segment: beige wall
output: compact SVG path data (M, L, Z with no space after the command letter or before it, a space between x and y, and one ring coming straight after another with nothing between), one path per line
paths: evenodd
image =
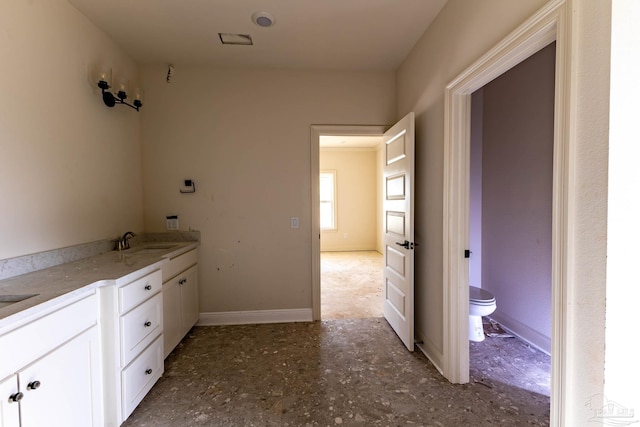
M383 254L384 246L384 216L382 215L384 198L383 194L384 188L384 172L383 167L385 150L380 146L376 153L376 175L377 179L376 198L376 210L378 213L376 223L376 248L379 253Z
M165 67L150 67L143 69L147 102L143 116L144 183L145 189L145 230L151 231L163 230L165 215L178 213L182 229L194 228L201 231L200 274L201 312L311 308L311 258L310 125L315 124L382 124L391 122L395 114L395 86L393 73L284 71L275 70L249 71L200 68L183 68L178 65L171 85L165 82ZM179 185L186 177L195 180L197 192L192 195L179 194ZM300 219L300 229L290 229L290 219L294 216Z
M612 5L611 89L610 104L608 202L607 261L607 294L605 394L608 398L627 408L634 408L637 420L640 407L640 394L637 390L640 379L640 370L628 368L635 366L640 358L638 347L629 340L628 331L633 330L637 319L637 302L640 298L640 289L637 271L637 254L635 248L640 238L640 228L637 224L640 217L640 197L629 196L638 194L640 146L637 142L637 101L640 97L640 87L635 83L640 71L640 32L637 27L640 20L640 3L636 0L616 0Z
M320 150L320 171L330 170L336 172L337 194L337 230L321 231L321 251L365 251L376 250L377 236L377 182L376 151L371 150L367 151L333 150Z
M130 229L138 231L142 230L142 196L140 126L138 113L125 107L108 109L103 103L97 89L90 84L87 71L100 61L136 80L137 67L114 43L64 0L29 1L19 0L1 0L0 5L0 57L4 59L0 71L0 196L2 209L0 259L8 258L116 236Z
M606 233L607 149L610 36L610 1L595 2L578 0L569 4L574 6L572 40L575 50L573 98L577 106L575 116L571 118L575 133L572 139L572 187L574 191L570 198L570 246L573 256L568 260L569 278L573 288L565 307L568 318L567 368L566 410L574 425L583 425L590 414L584 404L587 398L603 391ZM424 250L416 251L416 330L420 337L438 348L442 349L442 223L444 111L444 87L453 79L545 3L537 0L526 1L492 0L477 2L450 0L397 72L398 118L410 111L416 111L416 172L416 239Z

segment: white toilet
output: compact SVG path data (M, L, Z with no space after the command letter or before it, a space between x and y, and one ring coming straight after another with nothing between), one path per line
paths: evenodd
M469 340L477 342L483 341L485 338L482 322L482 316L487 316L494 312L497 307L495 298L492 293L478 287L470 286L469 289Z

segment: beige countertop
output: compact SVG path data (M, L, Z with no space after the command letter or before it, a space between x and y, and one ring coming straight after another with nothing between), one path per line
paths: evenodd
M173 258L197 247L199 242L191 241L187 242L159 242L147 243L122 251L113 251L10 278L0 281L0 295L15 295L36 294L34 296L4 307L0 307L0 334L33 318L43 311L47 311L70 300L77 299L97 288L104 286L125 284L156 270Z

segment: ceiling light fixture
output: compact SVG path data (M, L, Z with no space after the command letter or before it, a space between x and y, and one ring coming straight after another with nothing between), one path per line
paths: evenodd
M257 25L261 27L267 28L273 26L275 23L275 17L269 13L264 11L255 11L251 17L253 22Z
M122 104L130 107L138 111L141 106L142 106L143 92L141 88L136 88L134 92L134 99L132 104L126 101L128 97L127 91L128 89L128 81L121 79L117 85L117 91L115 90L111 91L112 85L110 84L111 78L111 70L99 70L97 86L101 89L103 101L108 107L113 107L117 104Z

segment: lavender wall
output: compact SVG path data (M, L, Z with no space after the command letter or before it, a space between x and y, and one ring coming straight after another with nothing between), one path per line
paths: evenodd
M483 122L483 90L482 88L472 94L471 112L470 151L470 177L469 228L470 234L469 239L469 248L471 251L471 256L469 262L469 284L478 287L482 287L482 144Z
M555 44L552 44L485 86L483 94L482 155L482 287L492 292L497 300L498 308L492 317L542 349L550 352L551 320L551 249L554 79L555 57Z

